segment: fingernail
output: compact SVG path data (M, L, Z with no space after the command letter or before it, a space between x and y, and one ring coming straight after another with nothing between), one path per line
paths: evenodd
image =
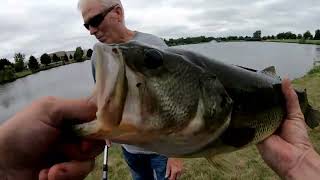
M56 179L62 180L67 179L68 179L67 173L65 172L68 172L64 169L59 169L59 170L56 175Z
M41 180L48 180L48 177L49 169L48 169L41 171L41 174L39 178Z

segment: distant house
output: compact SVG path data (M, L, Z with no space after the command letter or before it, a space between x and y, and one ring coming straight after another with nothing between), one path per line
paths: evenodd
M71 54L73 57L75 52L75 51L60 51L51 53L47 54L52 58L53 54L55 54L60 58L64 56L66 54L69 58ZM84 56L86 56L88 50L87 49L83 49L84 53Z

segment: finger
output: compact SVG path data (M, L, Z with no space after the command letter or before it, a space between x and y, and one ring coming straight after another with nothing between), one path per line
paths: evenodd
M103 141L86 140L82 140L79 144L64 144L61 146L61 150L64 155L68 158L71 159L78 160L82 161L94 158L100 154L103 150L105 146L105 142Z
M176 170L171 170L171 174L170 175L169 180L176 180L177 178L177 176L178 174Z
M49 169L44 169L40 171L39 176L39 180L48 180L48 177Z
M105 140L107 146L110 147L111 147L111 143L112 144L110 140Z
M171 169L169 164L167 162L166 173L165 178L169 178L171 175Z
M94 119L97 110L96 106L87 99L88 100L69 100L57 98L52 98L45 101L43 103L49 110L48 109L49 118L47 123L53 126L54 127L59 128L66 123L71 124L76 124L88 122ZM64 122L64 121L69 120L68 122Z
M82 162L72 161L74 162L69 162L58 164L50 168L48 175L48 180L77 180L84 179L93 169L94 165L94 161L90 161Z
M258 149L261 154L266 155L273 155L273 153L281 152L283 148L289 146L282 138L276 135L273 135L268 138L257 144Z
M296 93L289 80L288 79L284 79L282 83L282 90L284 94L286 100L287 112L289 117L287 118L290 119L292 118L290 117L297 115L297 114L301 114L301 111L297 94Z

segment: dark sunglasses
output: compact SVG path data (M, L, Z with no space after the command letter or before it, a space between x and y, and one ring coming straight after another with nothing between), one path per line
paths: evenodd
M90 25L91 27L95 27L95 28L99 26L102 22L107 14L111 12L117 5L118 4L116 4L105 10L103 12L96 15L90 19L89 19L87 23L84 24L85 28L88 30L90 30Z

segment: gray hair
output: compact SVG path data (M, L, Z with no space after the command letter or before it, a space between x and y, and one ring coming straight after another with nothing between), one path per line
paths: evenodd
M122 4L120 0L93 0L96 1L100 2L103 6L105 6L107 8L111 7L112 6L118 4L123 10L123 8ZM92 0L79 0L78 3L78 9L81 11L85 3L87 3L91 1L94 1Z

